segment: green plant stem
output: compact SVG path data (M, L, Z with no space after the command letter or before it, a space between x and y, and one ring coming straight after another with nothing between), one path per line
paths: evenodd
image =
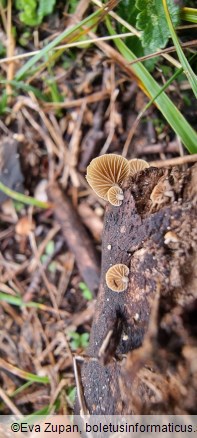
M189 22L196 23L197 25L197 9L184 7L184 8L181 9L181 19Z
M75 32L77 31L83 26L87 24L92 20L96 19L97 18L103 13L103 9L99 9L76 25L69 29L67 29L60 34L37 54L32 57L29 61L24 64L22 68L18 71L15 77L15 80L19 81L20 80L30 71L31 67L33 67L37 61L46 56L49 52L51 50L59 44L63 40L71 35ZM96 25L96 20L95 23Z
M52 207L52 204L38 200L34 198L15 191L6 186L1 182L0 183L0 191L1 191L8 196L15 200L28 205L32 205L37 207L40 208L47 209Z
M163 92L155 100L157 106L172 128L180 138L183 143L186 147L190 153L197 153L197 134L183 116L166 94ZM141 62L134 64L130 67L132 72L137 76L142 84L142 88L146 90L146 94L153 98L161 91L161 87L157 83ZM129 62L137 59L133 53L124 43L121 39L114 40L115 44L122 55ZM114 30L111 24L109 17L106 17L106 23L107 27L110 34L114 34Z
M185 56L180 44L173 26L171 18L169 12L167 2L166 0L162 0L165 13L168 25L171 35L173 41L176 48L179 59L186 75L193 91L196 97L197 97L197 78L192 69L186 57Z
M23 307L31 307L39 309L42 309L42 304L40 303L34 302L32 301L24 302L21 297L17 296L10 295L0 291L0 301L3 301L16 306Z
M180 68L175 71L175 72L163 86L157 94L149 101L141 112L140 114L142 115L154 102L168 87L183 71L183 67ZM191 62L195 59L197 55L195 54L191 57L190 62Z
M30 386L31 386L33 382L31 381L30 381L26 382L26 383L22 385L13 392L10 394L11 399L13 397L14 397L26 389Z
M25 83L21 81L19 82L15 80L0 80L0 84L5 85L9 84L10 85L14 88L18 89L22 89L24 91L29 92L29 91L34 93L35 96L39 99L43 101L47 101L47 99L42 92L40 92L37 88L30 85L26 84Z

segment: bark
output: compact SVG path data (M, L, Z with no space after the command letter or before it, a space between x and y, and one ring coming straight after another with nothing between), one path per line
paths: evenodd
M124 201L120 207L114 207L108 204L106 208L102 246L102 264L101 279L93 322L87 358L81 367L81 378L85 405L91 414L173 413L195 413L197 386L195 362L197 358L196 329L197 293L196 263L197 259L197 228L196 224L197 196L197 164L187 171L183 172L177 168L167 169L149 168L137 174L131 179L124 182ZM108 289L105 280L106 271L115 263L124 263L130 268L129 285L125 292L118 293ZM150 196L153 189L161 180L168 184L168 196L164 193L160 204L153 205ZM81 400L76 403L76 414L81 408Z

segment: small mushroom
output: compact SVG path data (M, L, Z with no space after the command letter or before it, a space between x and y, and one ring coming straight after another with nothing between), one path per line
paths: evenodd
M33 231L35 228L35 224L31 217L25 216L23 217L21 217L17 223L15 229L16 233L18 236L27 237L31 231Z
M129 174L130 170L128 162L125 158L119 155L113 154L106 154L92 160L90 164L87 168L87 173L86 178L91 188L95 191L98 196L108 201L107 193L111 187L119 185Z
M128 161L130 169L130 176L132 176L137 173L146 168L150 167L148 163L144 160L140 159L132 159Z
M177 235L174 231L168 231L164 236L164 243L167 245L171 243L178 243L179 241L179 239Z
M107 285L112 291L121 292L127 289L129 280L128 278L129 272L129 268L124 264L116 264L109 268L106 274L106 283Z
M123 192L121 188L117 185L113 186L108 190L107 195L108 201L114 206L119 206L121 205L124 198Z
M174 193L172 189L172 187L169 182L165 177L162 177L154 188L150 196L151 202L152 200L152 205L151 210L156 206L163 204L169 201L170 198L174 199Z

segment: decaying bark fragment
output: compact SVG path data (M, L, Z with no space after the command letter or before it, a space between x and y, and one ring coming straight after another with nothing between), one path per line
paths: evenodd
M197 227L196 223L197 203L197 165L183 173L177 168L167 169L149 168L135 175L132 179L125 181L123 188L124 200L120 207L106 206L102 248L102 267L101 280L91 335L89 348L87 354L96 361L86 360L81 369L84 398L88 411L93 414L169 413L174 414L190 412L194 414L196 403L196 368L194 364L197 357L197 347L194 336L195 314L197 303L197 282L195 265L197 260ZM120 293L114 292L106 287L105 275L109 267L118 263L126 264L130 269L128 290ZM164 180L164 196L160 198L159 204L152 205L150 197L154 187ZM76 413L81 408L77 402Z
M18 151L19 145L17 141L10 137L1 137L0 146L0 182L1 182L8 187L19 192L24 192L23 184L24 178L22 173L21 168ZM5 201L8 197L4 192L0 191L0 204Z
M60 224L64 238L70 250L74 255L79 271L87 285L93 293L97 290L99 282L99 275L100 273L98 256L86 231L76 211L68 198L64 196L58 184L55 183L49 186L48 191L49 198L55 206L54 209L54 214L57 221Z

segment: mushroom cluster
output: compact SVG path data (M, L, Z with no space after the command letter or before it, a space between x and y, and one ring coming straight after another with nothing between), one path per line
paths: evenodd
M87 169L86 179L91 187L96 193L100 197L105 200L107 200L114 206L120 206L124 198L123 191L120 186L123 181L126 177L131 176L149 166L149 165L146 161L138 159L134 159L129 161L125 158L119 155L115 154L106 154L92 160Z
M121 184L125 178L132 176L150 166L146 161L139 159L128 160L119 155L113 154L106 154L92 160L87 169L86 179L91 187L98 196L107 201L114 206L120 206L124 198L123 189L122 191ZM106 283L109 289L116 292L122 292L127 289L129 280L128 278L129 272L129 268L124 264L116 264L111 266L106 273Z

